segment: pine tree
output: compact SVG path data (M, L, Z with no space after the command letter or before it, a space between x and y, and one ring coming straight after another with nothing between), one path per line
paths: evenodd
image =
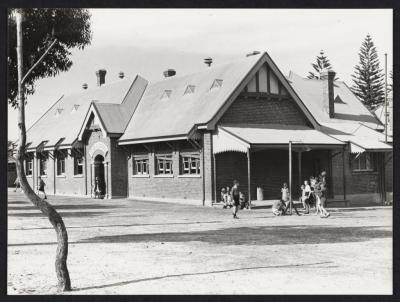
M377 51L370 35L368 34L360 47L359 58L359 64L355 66L355 70L352 76L354 84L353 83L352 90L357 97L359 97L366 107L372 110L384 101L384 79L382 71L379 66L379 61Z
M320 53L320 55L316 57L316 63L313 63L311 64L315 71L311 71L307 77L310 79L320 79L320 75L323 70L331 70L332 68L331 64L329 60L325 55L323 50L321 50ZM336 81L339 78L335 78Z

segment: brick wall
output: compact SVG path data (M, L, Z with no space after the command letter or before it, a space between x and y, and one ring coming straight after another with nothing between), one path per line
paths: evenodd
M347 195L358 194L366 194L379 193L379 168L375 171L369 172L354 172L352 171L350 159L351 155L347 148L344 155L345 167L346 193ZM333 172L334 184L334 189L335 195L342 196L343 194L343 168L342 155L340 154L332 159ZM388 163L386 167L386 181L387 191L392 191L392 179L391 175L392 167L391 163ZM378 160L379 155L378 153L376 159Z
M214 199L214 180L213 176L214 174L213 159L212 132L204 132L203 135L203 143L204 161L204 190L205 188L204 196L206 205L210 205ZM201 160L203 164L203 157L202 155Z
M224 114L219 122L225 124L239 123L262 124L275 124L298 125L307 125L307 119L292 99L280 99L282 100L275 99L259 98L259 99L248 97L250 98L244 98L243 96L239 96Z
M193 202L198 205L202 205L203 193L203 179L202 177L204 169L201 159L201 176L190 177L179 175L179 160L181 148L175 142L171 142L171 145L175 148L172 150L160 144L155 145L147 144L154 150L150 152L144 151L134 151L131 146L130 148L132 155L139 154L147 153L149 157L149 175L145 177L133 176L133 157L131 156L128 161L129 195L132 198L138 198L142 197L146 198L169 199L190 200L189 202ZM159 153L172 153L173 157L173 177L159 177L155 175L155 156ZM200 154L200 158L202 159L202 154Z
M104 158L104 163L108 170L108 174L106 171L104 174L106 185L108 189L108 196L112 196L112 184L110 181L111 177L110 176L107 181L107 175L111 176L111 166L110 162L111 158L110 137L104 137L101 131L94 131L96 132L91 132L85 141L86 143L86 153L87 175L87 183L88 193L89 197L93 192L94 178L95 178L94 171L94 167L93 163L95 158L98 154L102 155ZM100 142L104 143L107 147L108 151L106 155L99 151L95 151L92 155L93 157L90 156L89 151L96 142Z
M391 153L385 153L385 163L386 163L385 167L386 177L385 175L386 183L386 190L389 192L393 192L393 152L389 152Z
M124 149L117 145L117 138L111 138L110 141L111 149L110 147L111 157L111 177L112 197L127 197L128 195L127 188L128 184L127 183L128 179L127 168L127 155Z

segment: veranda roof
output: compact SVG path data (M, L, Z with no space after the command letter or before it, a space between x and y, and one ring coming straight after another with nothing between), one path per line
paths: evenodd
M379 152L392 151L392 146L384 142L385 138L384 134L368 127L363 124L342 124L339 128L337 124L333 125L329 123L323 123L323 131L329 135L341 141L350 143L350 153L361 153L367 151Z
M217 132L213 136L213 150L214 154L230 151L247 152L248 148L256 147L277 148L286 148L291 140L293 145L309 148L318 148L325 147L330 149L344 146L344 143L317 130L305 126L291 125L280 125L270 124L268 125L239 125L231 126L229 125L219 126Z

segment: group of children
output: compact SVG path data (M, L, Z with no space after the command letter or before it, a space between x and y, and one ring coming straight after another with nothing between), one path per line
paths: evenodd
M238 219L237 213L240 206L240 209L248 209L249 207L249 202L245 200L244 194L243 193L239 191L239 183L236 179L233 183L233 186L231 190L229 187L223 188L221 190L221 200L223 204L223 208L233 208L233 218Z
M221 200L223 204L223 208L232 208L234 205L233 199L231 193L230 187L229 186L225 188L222 188L221 191ZM248 209L249 207L248 203L245 199L244 194L241 192L239 192L239 201L240 209Z
M309 214L310 208L315 207L317 216L319 213L321 218L326 218L330 216L330 214L325 208L327 196L326 176L326 172L324 170L319 177L315 177L311 176L309 181L305 180L303 185L301 185L301 193L300 202L303 204L304 214ZM289 207L289 191L286 183L284 183L281 190L282 196L281 200L275 201L272 207L272 212L278 216L286 214L287 210ZM297 209L294 205L293 207L299 216Z

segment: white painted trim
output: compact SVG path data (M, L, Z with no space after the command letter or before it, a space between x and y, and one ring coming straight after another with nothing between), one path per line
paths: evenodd
M130 176L133 178L148 178L151 176L148 174L135 174Z
M174 175L172 174L158 174L153 176L155 178L174 178Z
M188 139L188 136L174 136L176 137L171 137L147 139L131 140L124 141L120 141L119 140L118 145L126 145L144 143L154 142L167 141L180 140L184 139Z
M203 176L200 174L181 174L176 177L180 178L200 178Z

